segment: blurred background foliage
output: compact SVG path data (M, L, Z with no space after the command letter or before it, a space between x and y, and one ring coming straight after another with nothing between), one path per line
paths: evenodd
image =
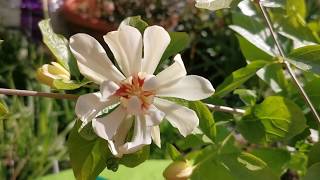
M190 44L182 55L189 74L195 74L203 76L209 79L216 88L224 79L234 71L246 65L246 61L241 52L237 37L228 27L233 19L231 11L227 10L212 12L195 8L193 0L182 1L178 0L104 0L76 1L70 0L63 1L59 0L51 1L30 0L12 1L0 0L0 39L4 40L0 46L0 88L12 88L42 91L50 91L50 88L37 82L35 76L36 69L44 64L56 60L40 40L41 36L37 24L39 20L45 17L51 17L56 31L67 37L77 32L86 32L101 40L102 35L109 31L114 30L125 17L139 15L150 24L159 24L165 27L170 31L185 31L191 36ZM1 95L0 101L8 109L8 113L0 117L0 179L31 179L64 169L70 168L65 142L68 134L74 124L74 102L63 100L52 100L44 98L24 97L12 97ZM185 140L168 124L163 124L161 128L162 150L152 145L150 158L157 159L169 158L165 151L167 143L174 144L182 152L186 154L192 151L202 149L207 142L197 135L188 136ZM310 25L320 34L320 12L319 1L306 1L308 12L306 18ZM270 88L258 78L254 77L241 87L255 89L257 102L261 102L266 94L272 94ZM294 144L299 149L290 165L293 170L302 170L305 156L304 151L310 149L311 145L307 143ZM215 117L220 138L225 137L229 130L222 126L227 123L234 127L234 123L229 121L234 116L224 113L215 112ZM238 95L230 94L223 99L211 98L209 102L222 105L229 105L233 107L239 107L244 106ZM303 104L293 89L292 97L297 99L297 104ZM8 8L17 10L17 14L12 10L12 17L8 17ZM251 149L251 144L241 145L241 147ZM293 46L288 42L284 42L289 47ZM290 177L296 174L288 172ZM93 91L89 87L86 91ZM242 143L241 137L237 140Z

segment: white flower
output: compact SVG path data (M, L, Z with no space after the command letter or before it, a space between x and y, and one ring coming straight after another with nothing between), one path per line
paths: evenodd
M229 8L231 3L232 3L233 0L196 0L196 2L195 6L199 8L202 8L210 10L215 11L220 9Z
M70 47L72 52L75 56L81 73L88 78L100 85L100 91L95 93L88 94L80 96L76 105L76 114L80 118L84 125L91 121L96 134L102 138L108 140L111 152L116 156L120 157L124 154L134 153L145 145L150 144L152 139L160 147L160 137L159 126L164 117L185 136L191 133L198 125L199 121L195 112L183 106L178 105L160 97L176 97L192 101L206 98L212 95L214 90L211 84L207 79L194 75L187 76L183 62L179 54L174 59L174 63L164 70L155 76L153 74L165 50L170 42L170 35L161 27L157 26L153 26L146 28L142 40L142 35L136 28L125 25L121 25L118 31L109 32L104 38L112 52L120 68L119 71L111 62L102 46L92 37L86 34L76 34L70 38ZM99 116L101 111L107 107L114 104L119 104L112 112L103 117ZM134 123L133 135L130 141L126 142L127 135ZM142 51L144 54L142 58Z

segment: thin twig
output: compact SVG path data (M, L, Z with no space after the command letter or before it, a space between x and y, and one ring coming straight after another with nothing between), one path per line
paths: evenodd
M26 90L9 89L1 88L0 89L0 94L10 95L23 96L32 96L45 97L49 98L62 99L75 100L79 97L77 95L69 94L52 93L42 92Z
M216 111L229 113L234 114L244 115L245 114L245 110L241 109L233 108L225 106L221 106L210 104L206 104L209 109Z
M288 62L285 54L278 40L276 32L275 32L269 16L264 6L263 6L261 1L259 1L259 7L262 12L263 16L266 21L267 24L275 43L276 43L276 46L279 52L281 57L283 58L283 62L290 75L295 83L304 99L310 108L312 113L319 123L320 123L320 118L315 108L310 99L306 93L291 67L290 63Z
M79 96L78 95L68 94L53 93L41 92L36 91L24 90L10 89L0 88L0 94L8 95L25 96L34 96L50 98L58 99L77 100ZM214 105L210 104L206 104L209 109L222 112L227 112L227 113L243 115L245 112L245 110L239 109L223 106Z

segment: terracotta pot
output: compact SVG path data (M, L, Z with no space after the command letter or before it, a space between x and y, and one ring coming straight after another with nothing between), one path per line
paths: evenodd
M86 31L90 31L94 33L95 34L105 34L110 31L116 30L118 26L118 24L113 23L109 23L98 18L88 16L84 14L77 12L77 6L79 6L81 2L85 1L83 0L66 0L63 5L62 8L62 12L66 21L72 25L71 27L76 31L83 31L83 29ZM92 4L91 2L89 9L90 11L94 11L96 5L95 4L95 0L91 0ZM90 3L90 1L86 1L88 2Z

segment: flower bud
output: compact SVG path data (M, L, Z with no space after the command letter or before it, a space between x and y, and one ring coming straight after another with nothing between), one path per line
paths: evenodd
M193 167L191 165L184 161L177 161L173 162L164 170L163 175L166 179L167 180L186 180L191 176L193 171Z
M53 81L56 80L70 81L70 74L64 67L59 64L55 62L51 62L51 64L45 64L37 70L36 77L38 81L51 87L55 87L53 85Z

